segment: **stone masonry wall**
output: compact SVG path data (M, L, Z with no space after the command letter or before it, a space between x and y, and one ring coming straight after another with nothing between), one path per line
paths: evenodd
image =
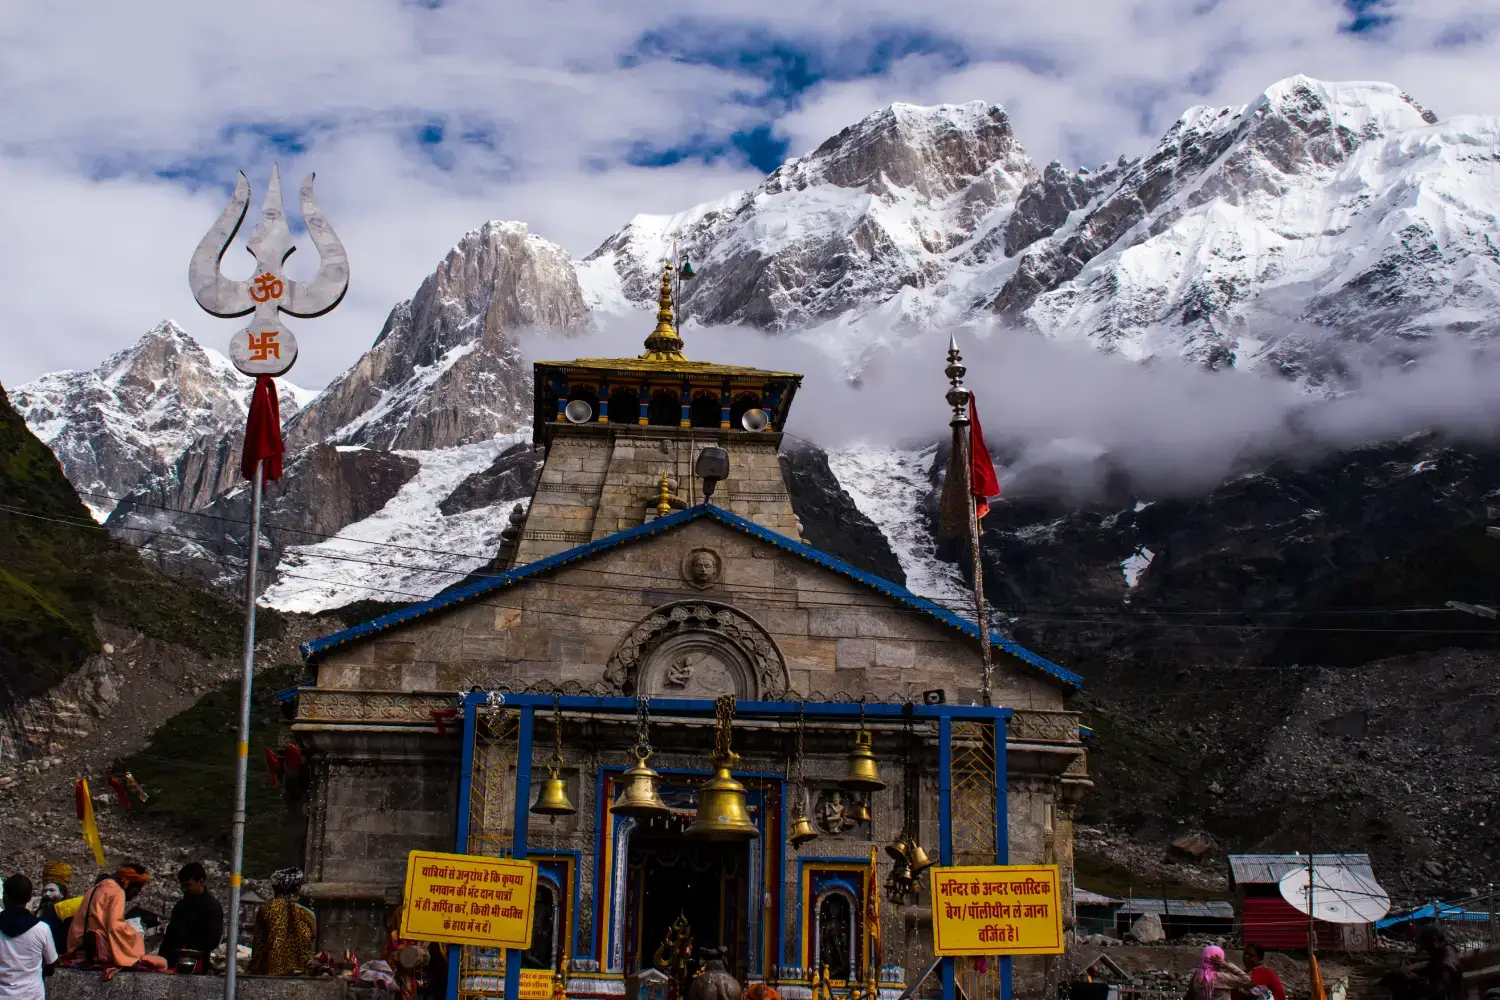
M944 689L950 702L975 701L980 673L977 648L962 634L842 576L714 522L699 519L662 535L619 548L327 654L318 669L318 688L399 691L451 691L495 685L602 681L609 657L626 633L657 606L679 600L709 600L734 606L754 618L768 631L785 656L792 691L811 696L895 698L934 688ZM994 702L1020 709L1062 710L1062 690L1024 665L1000 655L995 677ZM712 548L723 566L720 582L702 591L683 581L683 559L694 548Z

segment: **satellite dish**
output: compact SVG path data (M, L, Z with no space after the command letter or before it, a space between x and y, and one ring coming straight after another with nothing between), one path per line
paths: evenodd
M1392 904L1386 891L1373 881L1342 867L1314 865L1310 872L1308 867L1297 867L1279 879L1280 894L1286 901L1301 913L1310 914L1319 920L1336 924L1359 924L1372 923L1386 916ZM1311 906L1309 906L1309 875L1311 879Z
M757 432L765 429L770 423L769 417L763 409L757 408L747 409L741 418L741 424L746 431Z
M588 402L582 399L574 399L567 404L564 411L567 420L575 424L582 424L590 421L593 415L593 409Z

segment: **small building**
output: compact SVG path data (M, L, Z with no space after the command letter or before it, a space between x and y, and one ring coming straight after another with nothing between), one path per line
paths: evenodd
M1228 935L1232 932L1235 919L1235 908L1231 902L1171 899L1137 898L1123 901L1116 912L1116 936L1122 937L1141 916L1153 914L1161 919L1163 930L1169 940L1180 938L1188 934Z
M1309 916L1288 903L1280 892L1280 880L1291 871L1309 866L1309 856L1297 854L1242 854L1228 856L1231 887L1242 922L1242 937L1245 944L1258 944L1268 949L1306 950L1308 942ZM1371 947L1373 932L1372 924L1335 924L1315 919L1318 947L1329 950L1366 951ZM1355 879L1370 886L1372 892L1383 892L1376 881L1368 854L1358 853L1314 854L1310 862L1318 870L1341 869Z
M1124 901L1075 887L1073 897L1075 920L1078 931L1086 935L1100 934L1116 936L1115 914Z

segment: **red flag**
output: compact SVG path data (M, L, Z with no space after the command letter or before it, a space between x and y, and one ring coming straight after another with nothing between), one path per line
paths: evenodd
M970 460L971 468L970 481L976 504L977 518L983 518L989 511L988 498L997 496L1002 492L992 459L984 440L974 394L970 392Z
M281 778L284 772L284 763L273 748L266 747L264 751L267 770L272 782L273 787L279 787Z
M264 481L278 480L282 474L282 456L285 450L280 428L279 401L274 380L268 376L259 376L253 393L247 422L241 468L245 478L253 480L257 461L264 460Z

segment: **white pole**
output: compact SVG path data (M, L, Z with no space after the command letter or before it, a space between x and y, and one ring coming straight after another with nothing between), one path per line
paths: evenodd
M246 588L246 615L244 629L243 666L238 737L236 752L236 778L231 833L232 837L230 891L226 953L225 1000L236 1000L237 956L246 810L247 775L254 667L259 532L264 478L264 458L257 460L252 485L252 504Z

